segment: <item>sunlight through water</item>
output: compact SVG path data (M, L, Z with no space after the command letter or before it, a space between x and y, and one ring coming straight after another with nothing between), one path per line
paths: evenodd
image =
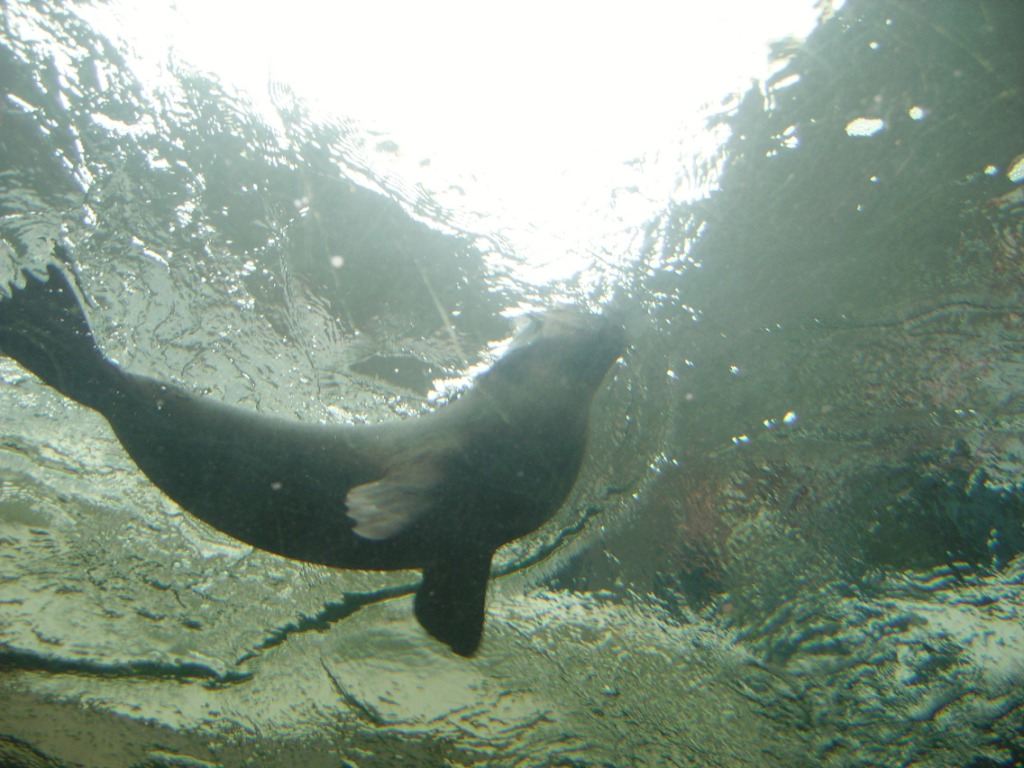
M391 151L379 161L464 219L469 230L500 235L515 248L521 279L542 283L575 275L601 257L605 262L624 259L639 228L667 203L705 196L715 183L714 155L725 136L707 128L706 118L753 81L770 76L769 44L810 34L818 15L813 0L798 0L756 5L738 2L692 5L645 1L626 6L583 3L493 5L457 0L427 4L403 2L325 4L308 0L279 3L232 0L181 0L165 5L147 0L123 0L83 11L100 29L123 39L137 57L135 64L144 82L157 82L169 60L208 71L246 93L272 124L276 118L269 94L275 83L282 83L311 105L315 115L347 118L390 139Z

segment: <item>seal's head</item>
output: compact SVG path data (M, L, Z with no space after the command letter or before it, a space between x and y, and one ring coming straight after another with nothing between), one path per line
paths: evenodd
M525 323L513 338L508 351L488 373L487 378L502 380L506 384L549 393L572 392L587 403L615 361L624 354L626 347L625 330L620 324L605 316L574 308L562 308L526 316Z

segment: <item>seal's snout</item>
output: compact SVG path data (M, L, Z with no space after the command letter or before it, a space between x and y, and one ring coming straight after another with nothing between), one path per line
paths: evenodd
M608 315L605 319L605 327L604 332L606 344L609 348L617 351L616 359L623 356L628 348L629 342L628 335L625 326L616 318Z
M596 388L616 361L625 354L628 343L625 327L611 316L580 311L560 311L547 314L544 318L545 328L542 336L552 342L564 352L563 365L588 386Z
M609 369L617 361L625 355L629 345L628 336L624 325L610 317L603 317L603 322L600 334L600 348L605 359L604 372L600 374L602 379Z

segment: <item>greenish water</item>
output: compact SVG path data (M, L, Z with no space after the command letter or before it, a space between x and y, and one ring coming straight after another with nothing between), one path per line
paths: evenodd
M67 242L102 346L122 365L243 407L308 421L377 422L432 410L489 360L520 309L574 300L623 316L633 345L596 403L589 459L571 500L548 526L499 553L481 655L467 662L429 640L410 617L407 595L419 575L333 572L251 551L193 521L145 481L97 415L67 403L4 357L0 364L0 757L14 765L217 765L1012 766L1024 760L1024 560L1024 250L1022 6L1014 1L925 3L849 2L801 44L779 45L777 75L725 100L707 130L726 129L718 152L679 163L679 182L720 169L714 189L698 201L668 203L617 252L601 254L580 277L542 284L522 278L513 247L495 231L470 231L465 217L374 173L374 137L348 122L322 122L282 91L275 126L224 85L176 63L159 89L143 87L118 49L66 6L4 3L0 46L0 286L49 261L55 239Z

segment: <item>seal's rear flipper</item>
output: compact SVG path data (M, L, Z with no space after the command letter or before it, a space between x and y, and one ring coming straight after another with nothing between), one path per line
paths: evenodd
M23 270L25 287L9 284L10 296L4 297L0 292L0 353L14 359L50 386L85 405L99 409L111 388L115 369L105 358L95 342L86 317L65 271L50 263L45 281L28 270Z
M472 656L478 647L483 631L485 599L493 552L480 553L471 551L459 555L448 561L428 565L423 571L423 581L415 597L415 615L422 626L434 637L450 646L459 656Z

